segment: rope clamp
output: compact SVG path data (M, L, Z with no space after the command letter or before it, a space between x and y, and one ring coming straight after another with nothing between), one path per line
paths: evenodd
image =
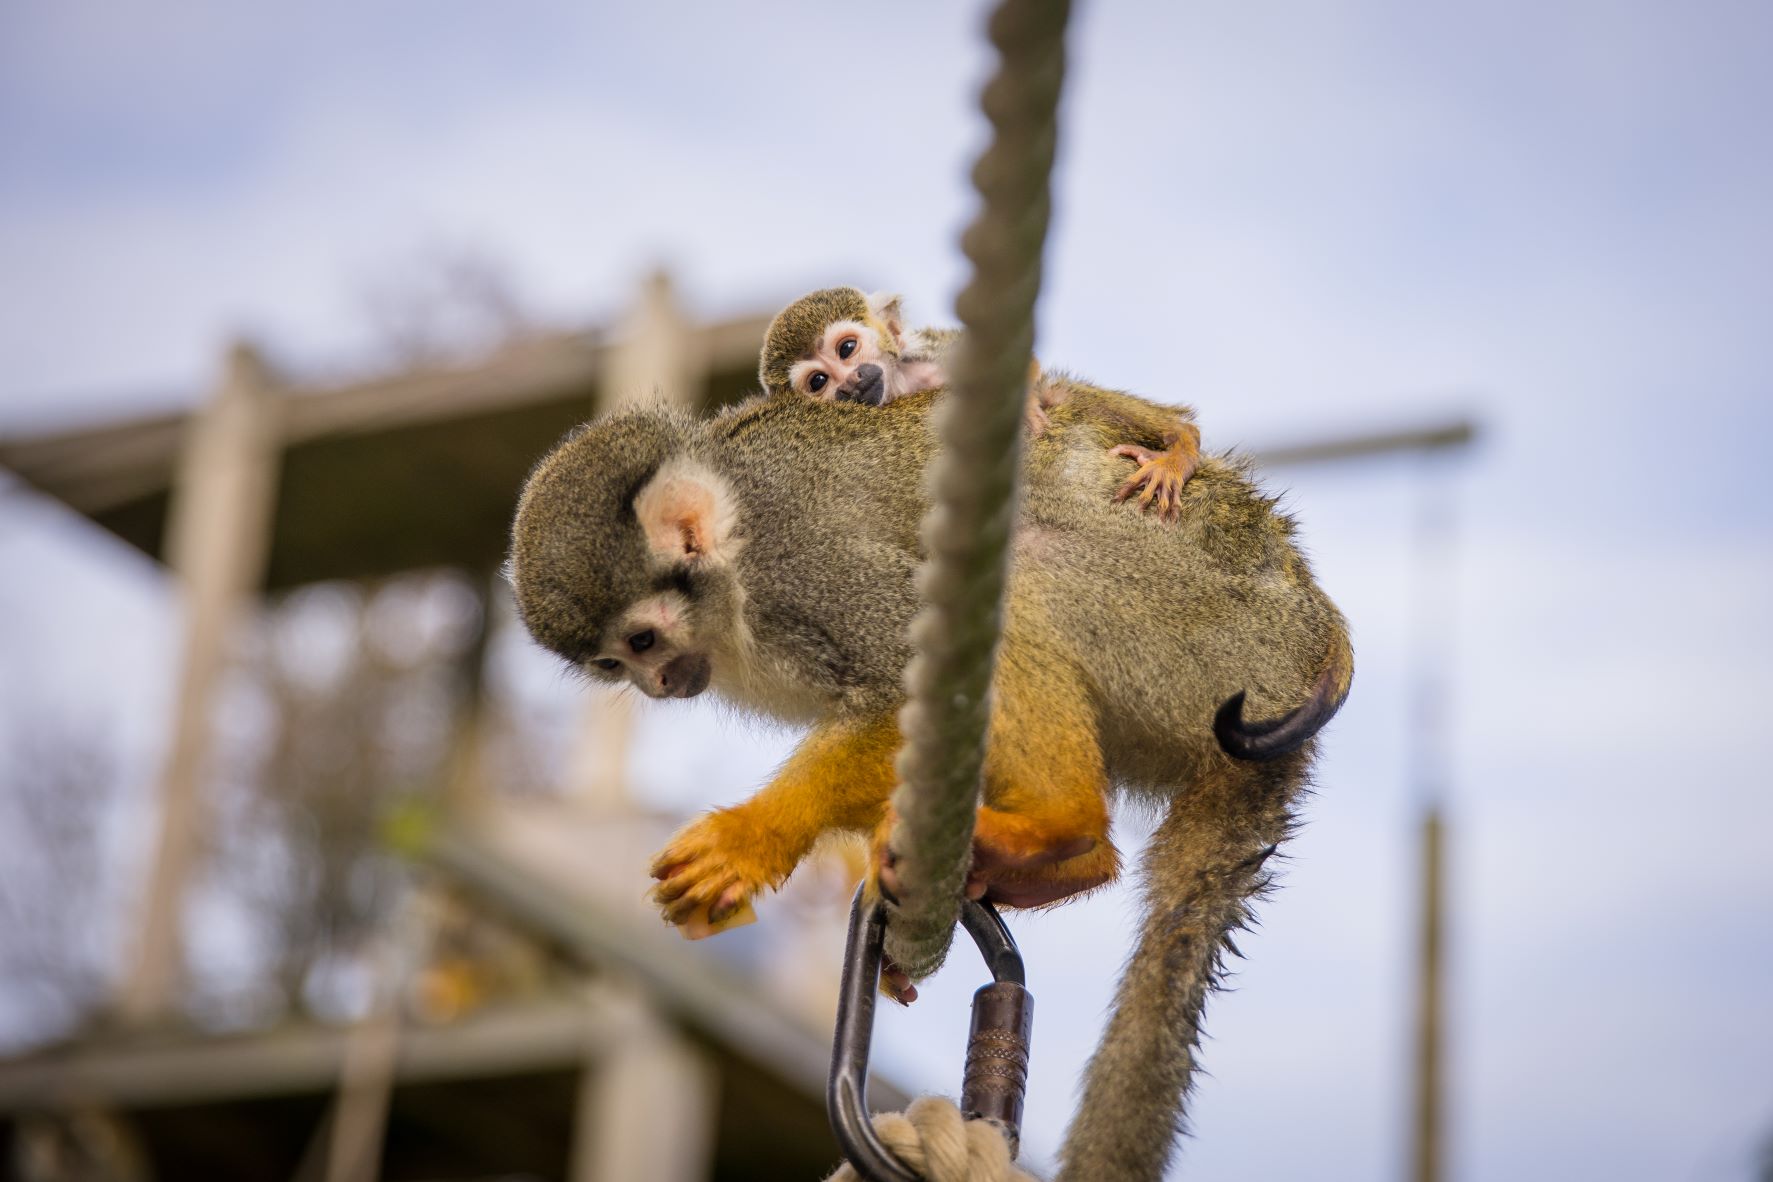
M983 901L963 900L960 919L982 956L994 980L975 992L960 1106L965 1118L989 1120L1003 1132L1015 1157L1025 1095L1034 1000L1025 986L1024 962L1012 936L993 906ZM827 1090L828 1116L845 1156L867 1182L921 1182L879 1139L871 1123L867 1102L868 1066L887 918L885 901L865 902L863 888L858 888L851 911L839 997L832 1067Z

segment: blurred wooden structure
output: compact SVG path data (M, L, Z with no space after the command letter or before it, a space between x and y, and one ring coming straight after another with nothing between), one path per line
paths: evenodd
M597 411L655 397L700 410L737 400L755 387L755 359L767 314L696 324L677 306L668 278L655 274L640 289L629 316L609 330L524 337L473 366L409 372L355 385L310 389L285 386L249 345L231 348L213 399L191 412L31 439L0 439L0 465L170 567L184 585L188 616L174 739L162 783L162 831L118 1028L0 1065L0 1163L39 1113L61 1114L64 1129L94 1141L128 1132L158 1177L311 1178L338 1176L326 1153L356 1032L312 1024L218 1038L167 1023L182 972L176 915L198 836L211 701L233 622L260 595L325 580L369 578L436 566L469 570L488 588L505 553L510 515L528 467L562 434ZM642 857L664 833L626 802L627 707L593 697L575 769L577 814L542 805L488 807L477 778L478 719L462 719L451 802L459 814L437 849L438 874L570 965L578 983L513 1004L491 1003L447 1025L403 1027L385 1052L388 1094L367 1107L385 1179L520 1176L637 1182L818 1176L837 1156L821 1111L829 1028L814 1020L819 1007L677 942L654 921L635 924ZM1413 1178L1436 1178L1440 1151L1440 815L1432 794L1426 810L1424 908L1410 1164ZM1474 423L1461 419L1263 449L1257 458L1268 467L1461 452L1475 438ZM884 1109L904 1106L903 1092L877 1081L872 1096ZM741 930L716 943L743 957L752 934Z
M398 1035L380 1168L369 1176L387 1179L533 1177L640 1182L649 1180L813 1178L836 1163L822 1102L829 1034L650 918L628 916L593 895L575 895L513 857L507 837L449 834L438 840L440 870L492 915L536 934L558 958L582 970L580 982L513 1002L496 1000L444 1024L403 1026ZM158 1179L209 1178L271 1182L320 1177L333 1098L351 1051L353 1030L304 1022L258 1032L218 1036L167 1030L114 1033L0 1063L0 1142L17 1135L19 1114L96 1109L123 1118ZM908 1097L890 1083L876 1081L877 1103L902 1107Z
M184 977L180 914L201 834L215 695L236 625L264 593L325 580L364 579L437 566L466 570L490 593L519 488L532 463L564 433L599 410L654 397L703 410L751 391L766 314L696 324L680 309L664 274L642 284L628 317L608 330L518 338L480 363L325 389L287 388L249 344L231 347L213 398L189 412L0 444L0 465L167 565L181 584L186 619L173 734L162 779L158 839L113 1027L0 1065L0 1138L18 1148L36 1114L101 1113L137 1141L155 1178L463 1178L520 1175L594 1182L659 1182L820 1176L837 1158L822 1112L829 1029L818 1014L637 913L645 874L628 860L658 843L660 821L625 810L625 715L604 710L589 720L588 805L570 817L506 811L474 788L479 719L461 718L447 839L439 841L433 876L539 946L565 971L528 999L493 999L448 1024L366 1023L354 1031L308 1023L220 1037L191 1029L176 1012ZM883 1107L903 1106L905 1095L886 1083L874 1092ZM358 1140L372 1148L369 1162L352 1162ZM545 834L573 839L549 853Z

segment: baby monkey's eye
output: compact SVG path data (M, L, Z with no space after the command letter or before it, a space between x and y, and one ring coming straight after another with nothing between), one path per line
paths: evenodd
M600 658L591 662L596 666L607 671L614 671L620 667L620 663L617 659L611 658Z
M816 393L822 389L829 381L828 375L822 372L815 372L807 379L807 387L809 392Z
M636 653L641 653L652 647L656 639L654 631L649 629L633 634L628 641L631 650Z
M859 341L857 337L849 336L840 341L837 347L837 352L839 357L846 360L853 356L859 347Z

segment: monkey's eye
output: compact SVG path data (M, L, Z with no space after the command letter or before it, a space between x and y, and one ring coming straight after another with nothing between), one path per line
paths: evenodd
M600 658L594 660L592 663L601 669L608 671L616 671L620 666L620 661L613 658Z
M854 336L849 336L840 341L837 347L838 356L842 359L846 360L852 357L859 347L859 339Z
M634 634L627 640L632 652L640 653L649 649L654 645L656 637L654 631L649 629Z
M825 387L829 380L828 375L822 372L815 372L807 379L807 388L810 393L817 393Z

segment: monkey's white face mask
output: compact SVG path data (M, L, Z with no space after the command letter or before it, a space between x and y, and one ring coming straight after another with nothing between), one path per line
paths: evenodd
M657 590L631 603L605 626L597 651L582 662L586 671L602 680L626 680L652 698L692 698L703 692L712 680L714 655L705 633L710 624L729 627L736 621L709 619L719 614L711 590L728 582L722 577L739 547L731 491L723 478L691 459L679 457L666 462L634 498L632 509L645 541L649 574Z

